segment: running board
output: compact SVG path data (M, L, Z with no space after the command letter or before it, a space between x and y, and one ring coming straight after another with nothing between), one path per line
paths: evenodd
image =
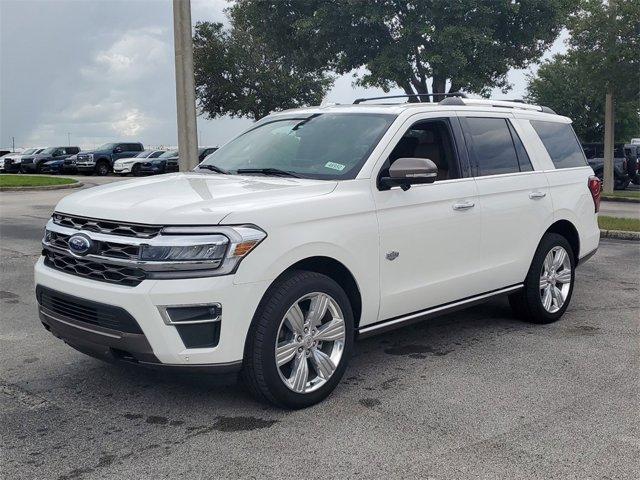
M514 292L523 288L523 284L518 284L489 292L479 295L441 305L406 315L386 320L362 327L358 329L358 337L363 338L404 326L417 322L463 309L476 304L481 303L490 298Z

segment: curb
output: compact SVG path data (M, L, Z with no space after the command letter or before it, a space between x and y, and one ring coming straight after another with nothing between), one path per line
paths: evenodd
M632 203L640 203L640 198L615 197L600 196L602 201L611 202Z
M78 188L84 186L84 182L77 181L71 184L53 185L39 186L9 187L0 187L0 192L11 191L33 191L52 190L69 189Z
M615 230L600 230L600 238L609 238L627 240L636 241L640 241L640 232L621 231Z

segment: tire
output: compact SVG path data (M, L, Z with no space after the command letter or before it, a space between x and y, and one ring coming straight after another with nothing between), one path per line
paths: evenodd
M140 165L136 164L134 164L132 168L131 173L134 176L140 176Z
M352 309L348 298L343 289L332 279L319 273L306 271L293 271L275 282L265 294L255 314L247 337L242 377L249 390L259 399L283 408L298 409L311 406L326 398L338 384L346 369L353 348L354 324ZM318 323L310 323L312 303L320 304L326 299L327 307L322 309L325 313ZM305 333L303 326L317 326ZM277 360L276 348L280 350L279 366ZM325 374L318 373L324 368Z
M523 289L509 296L509 303L516 316L526 321L533 323L545 324L554 322L560 319L566 310L570 302L575 281L575 257L571 246L565 237L555 233L546 233L542 239L537 249L525 280ZM564 251L565 256L559 266L553 261L555 267L550 275L544 275L547 268L545 261L550 254L555 261L560 259L554 255L560 252L560 249ZM549 294L551 298L551 304L548 305ZM563 302L558 306L560 297ZM543 283L547 286L542 288ZM554 292L555 288L559 293Z
M96 175L100 176L104 176L108 175L110 170L108 162L101 160L96 165L95 169Z
M42 172L42 165L40 164L36 164L35 169L35 173L37 174L41 174Z

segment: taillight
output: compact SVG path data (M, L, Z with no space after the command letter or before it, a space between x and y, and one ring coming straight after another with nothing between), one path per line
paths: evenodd
M588 180L588 187L592 196L596 213L599 211L601 195L601 184L600 179L596 176L590 176Z

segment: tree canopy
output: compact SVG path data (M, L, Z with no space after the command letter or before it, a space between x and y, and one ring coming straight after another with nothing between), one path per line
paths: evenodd
M602 141L604 133L604 114L605 94L609 90L615 93L615 126L616 138L622 142L640 133L640 1L603 2L599 0L585 0L567 22L571 34L569 51L565 54L556 56L541 66L536 76L529 79L528 97L531 101L549 106L558 112L573 119L576 132L583 141Z
M219 24L204 22L196 25L195 46L196 82L200 108L210 116L226 114L258 117L273 109L317 102L332 84L332 77L364 68L364 73L356 78L356 84L389 90L397 86L409 94L442 93L461 90L486 95L492 87L509 88L506 75L511 68L523 68L537 60L556 38L577 0L513 0L507 1L451 0L238 0L228 10L231 26L226 30Z
M223 25L219 23L203 22L196 24L194 38L194 71L199 110L210 118L226 115L234 117L247 117L258 119L276 110L320 103L333 80L324 72L304 70L285 61L261 42L257 42L251 33L239 28L224 30Z

